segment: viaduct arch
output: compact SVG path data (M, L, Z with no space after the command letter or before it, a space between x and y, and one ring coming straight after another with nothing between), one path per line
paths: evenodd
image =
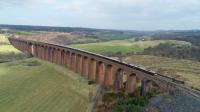
M170 91L173 90L180 90L178 89L184 90L188 93L193 94L193 90L191 93L191 90L180 84L173 82L174 78L173 80L169 77L163 76L156 73L137 66L132 64L130 64L104 56L97 54L73 48L60 45L41 42L16 38L9 38L10 43L16 48L21 51L24 52L29 53L35 57L44 60L57 64L61 65L74 71L86 77L90 80L95 82L99 84L103 84L108 88L112 88L117 91L123 88L124 86L126 94L127 93L134 93L136 89L137 80L138 81L139 81L141 85L141 94L144 95L149 92L151 91L152 86L152 82L156 83L161 89L162 90ZM125 75L126 79L124 81L124 77Z

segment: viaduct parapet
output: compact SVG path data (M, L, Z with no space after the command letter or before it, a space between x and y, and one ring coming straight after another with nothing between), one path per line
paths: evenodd
M179 90L183 90L190 94L197 96L197 94L192 90L186 87L182 84L174 82L172 78L160 75L152 71L150 71L132 64L130 64L104 56L97 54L73 48L60 45L41 42L16 38L9 38L10 43L16 48L23 52L31 53L34 57L64 66L67 68L79 73L88 78L88 80L96 82L96 83L105 85L107 88L111 88L116 91L124 89L127 94L135 92L138 86L142 87L141 88L141 95L145 95L152 90L152 83L156 84L161 90L166 91Z

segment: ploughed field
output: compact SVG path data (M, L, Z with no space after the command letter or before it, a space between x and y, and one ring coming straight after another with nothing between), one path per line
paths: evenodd
M30 59L26 59L18 61L3 63L0 64L0 112L86 112L89 102L88 97L89 89L87 80L78 74L70 71L63 67L33 58L28 58Z

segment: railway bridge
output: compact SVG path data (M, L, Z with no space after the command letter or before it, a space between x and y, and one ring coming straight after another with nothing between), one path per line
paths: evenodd
M88 78L88 80L93 81L96 83L105 85L105 87L114 89L116 91L124 89L127 94L135 92L138 86L142 87L141 88L141 95L145 95L152 90L152 82L159 86L160 90L167 91L177 90L181 89L193 95L196 95L192 90L184 86L183 84L177 83L175 79L158 74L152 71L150 71L132 64L129 64L112 58L97 54L74 48L63 46L61 45L42 42L24 39L14 37L9 39L10 43L16 48L23 52L26 52L37 58L61 65L78 73Z

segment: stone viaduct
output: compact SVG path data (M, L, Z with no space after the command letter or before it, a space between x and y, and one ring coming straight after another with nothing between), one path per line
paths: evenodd
M111 88L117 91L117 90L124 89L126 93L134 93L139 85L141 88L141 95L145 95L146 93L150 92L152 87L152 83L157 84L160 89L164 91L169 91L179 89L185 90L189 93L190 92L191 93L189 89L185 88L184 85L176 83L170 78L165 76L160 75L152 71L150 71L132 64L130 64L104 56L97 54L77 49L60 45L52 44L48 43L29 40L22 39L18 38L9 38L10 43L16 48L23 52L29 53L35 57L44 60L57 64L61 65L78 73L79 73L88 78L88 80L96 82L96 83L105 85L107 88Z

